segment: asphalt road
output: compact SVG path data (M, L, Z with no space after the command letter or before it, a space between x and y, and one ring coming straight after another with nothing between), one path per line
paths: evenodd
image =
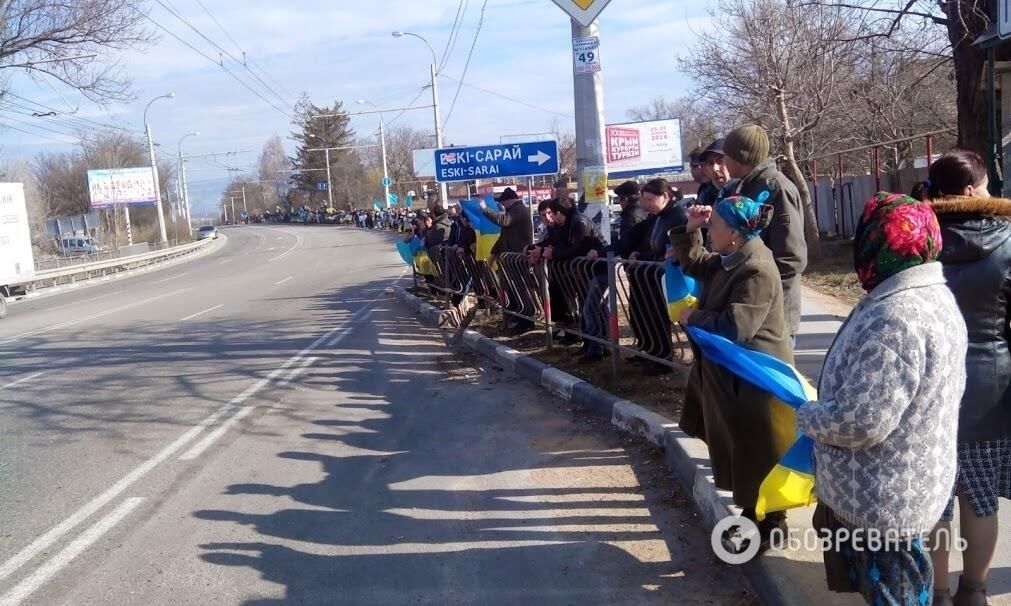
M438 333L421 327L384 291L405 272L386 235L333 227L250 226L224 230L216 251L198 260L95 288L14 305L0 325L0 604L601 604L749 604L739 572L715 562L700 524L666 478L658 458L529 386L448 351Z

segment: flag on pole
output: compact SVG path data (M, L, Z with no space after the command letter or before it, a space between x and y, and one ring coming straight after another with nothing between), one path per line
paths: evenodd
M675 264L672 259L666 259L664 266L664 275L663 288L667 305L668 314L671 321L675 323L679 321L681 312L688 308L695 309L698 304L698 298L701 293L701 285L694 279L684 274L679 265Z
M491 251L501 234L501 227L485 216L477 200L461 200L461 206L477 235L477 260L486 261L490 255ZM493 197L485 197L486 204L493 207L498 206Z

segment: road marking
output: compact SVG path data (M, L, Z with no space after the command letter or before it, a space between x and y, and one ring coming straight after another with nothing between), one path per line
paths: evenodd
M124 291L122 290L95 297L81 301L69 303L54 307L45 309L39 311L53 311L69 307L86 304L98 300L120 294Z
M0 344L18 340L19 339L60 329L122 311L141 305L162 299L191 290L190 288L181 289L157 296L139 300L129 304L80 318L56 324L3 339L0 339Z
M274 283L275 286L283 284L294 279L293 276L289 276L279 281Z
M12 589L0 599L0 605L7 606L16 606L21 603L74 559L80 555L89 547L97 541L143 502L145 498L136 497L127 499L108 515L86 530L67 546Z
M224 412L228 412L255 394L285 371L300 361L305 360L300 368L295 370L303 370L316 361L316 356L305 359L307 355L319 348L323 343L329 340L333 343L338 342L350 334L358 323L367 318L372 311L370 307L363 307L356 312L341 325L333 328L322 335L307 347L274 370L266 377L260 380L231 401ZM241 409L231 418L180 456L179 460L187 461L195 459L205 451L232 426L239 420L251 412L256 406L248 406ZM291 376L278 384L279 387L287 384ZM332 339L336 333L336 338Z
M278 256L269 260L268 262L271 263L278 261L288 256L294 252L302 246L303 242L303 238L300 234L296 233L287 235L294 235L296 238L296 243L290 249Z
M317 356L305 359L302 364L291 371L282 381L278 382L278 387L286 387L290 382L296 378L310 366L320 359Z
M184 272L184 273L174 276L155 281L148 283L152 285L158 284L177 279L186 276L190 272Z
M215 310L222 308L225 304L220 304L182 318L179 322L184 322Z
M11 388L26 382L43 374L45 374L41 371L22 378L16 381L0 386L0 390Z

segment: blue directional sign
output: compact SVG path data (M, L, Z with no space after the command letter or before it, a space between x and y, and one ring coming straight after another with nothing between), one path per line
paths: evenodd
M437 182L449 182L524 176L553 175L559 173L559 155L556 141L539 141L522 143L435 149L435 173Z
M393 185L393 181L392 179L388 177L384 177L381 181L381 185L384 187L389 187Z
M322 191L323 191L327 190L328 186L328 184L324 182L321 182L316 184L317 186L317 190Z

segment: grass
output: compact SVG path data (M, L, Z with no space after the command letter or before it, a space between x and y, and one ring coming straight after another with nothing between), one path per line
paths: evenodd
M864 294L853 268L853 240L846 238L839 239L821 239L822 255L817 259L811 259L802 279L804 284L817 291L834 298L850 306L855 305Z

